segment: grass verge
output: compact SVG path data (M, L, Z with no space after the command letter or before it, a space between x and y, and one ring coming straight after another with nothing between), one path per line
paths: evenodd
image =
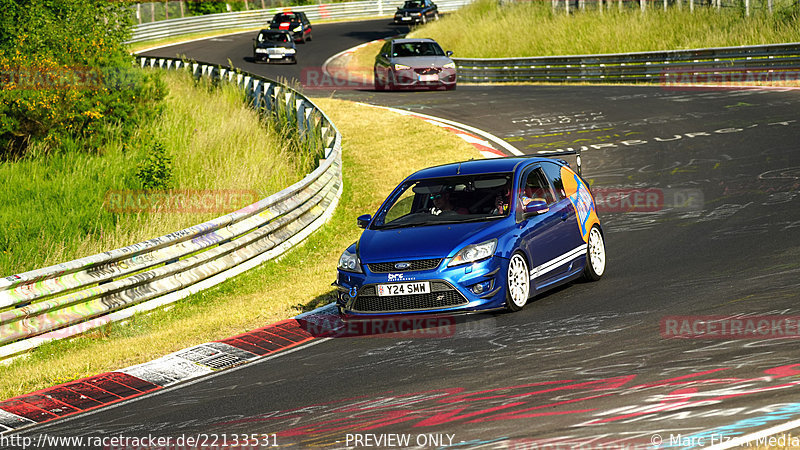
M278 130L254 125L259 123L259 116L244 104L241 90L229 84L216 88L204 82L196 83L187 73L163 73L169 92L160 114L124 138L111 127L104 132L113 137L105 147L89 152L61 151L38 157L34 156L0 164L0 176L5 187L0 192L0 230L0 275L10 275L125 246L185 228L233 210L246 204L231 204L230 210L200 214L189 212L113 212L105 200L107 192L145 189L137 171L151 155L154 143L161 143L172 162L168 187L177 189L254 191L249 197L263 197L280 190L303 177L311 168L301 151L287 144Z
M727 8L721 11L710 8L696 8L693 14L686 7L679 9L672 7L667 12L652 7L643 14L636 8L617 11L616 6L603 14L590 10L567 15L560 11L553 13L550 2L504 2L503 6L492 0L479 0L453 13L412 31L409 37L431 37L441 44L444 49L454 51L455 56L467 58L490 58L615 53L765 44L800 41L800 28L795 14L762 14L746 17L736 8ZM464 32L464 30L480 30L480 32Z
M380 203L395 185L414 170L436 164L481 157L473 147L446 131L415 119L379 109L333 99L316 99L317 103L337 125L344 136L344 193L331 221L278 261L269 262L229 281L177 303L168 309L137 316L128 321L71 340L54 342L40 347L27 356L0 367L0 398L8 398L76 379L148 361L192 345L224 338L281 320L333 301L333 291L330 285L335 276L335 267L342 250L358 238L359 231L354 219L362 213L374 213Z

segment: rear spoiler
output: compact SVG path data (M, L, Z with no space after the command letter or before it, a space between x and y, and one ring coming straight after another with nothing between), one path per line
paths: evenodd
M529 155L535 157L543 157L547 158L565 156L576 155L576 171L578 175L582 176L581 159L581 153L580 149L576 150L561 151L551 152L541 152ZM562 161L566 163L566 161Z

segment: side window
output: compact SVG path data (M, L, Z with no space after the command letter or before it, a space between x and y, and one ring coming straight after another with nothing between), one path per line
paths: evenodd
M528 173L523 180L519 190L519 196L523 199L523 203L529 199L543 199L549 204L554 203L555 201L551 190L540 168L535 168Z
M563 184L561 172L561 167L557 164L549 162L543 162L542 167L548 179L555 190L556 198L556 202L566 197L566 193Z
M382 54L386 54L390 53L391 49L391 42L386 42L380 52Z

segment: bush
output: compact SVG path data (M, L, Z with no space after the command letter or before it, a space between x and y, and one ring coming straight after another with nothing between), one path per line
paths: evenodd
M0 20L0 160L12 160L25 156L31 145L36 144L47 152L58 149L65 140L80 141L82 150L96 151L103 146L105 138L102 133L105 124L120 124L125 135L134 129L142 118L158 112L155 106L165 95L164 83L154 74L147 74L134 68L132 59L122 43L127 36L132 14L125 3L114 0L0 0L3 16Z
M154 142L147 150L144 160L139 163L135 176L141 183L143 188L148 189L169 189L172 185L172 179L173 175L172 168L172 160L163 144L159 142Z

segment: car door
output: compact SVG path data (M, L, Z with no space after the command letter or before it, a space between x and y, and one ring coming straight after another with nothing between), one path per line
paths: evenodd
M392 45L390 40L384 44L375 60L374 71L376 75L380 77L380 78L385 84L388 79L388 75L387 71L390 64L390 60L383 55L387 55L391 56L391 49Z
M575 262L583 258L586 252L586 246L579 227L575 207L567 196L563 184L561 166L553 162L546 161L541 163L541 167L553 196L548 203L550 210L558 219L553 237L553 246L558 249L558 259L549 266L550 273L542 273L542 284L548 284L556 281L575 268Z
M571 255L573 243L563 239L564 234L568 227L569 211L556 195L541 166L537 164L523 173L517 190L519 198L520 206L530 199L542 199L548 204L548 210L542 213L534 215L522 214L520 223L522 241L531 260L531 277L536 289L541 289L561 278L567 270L572 260Z

